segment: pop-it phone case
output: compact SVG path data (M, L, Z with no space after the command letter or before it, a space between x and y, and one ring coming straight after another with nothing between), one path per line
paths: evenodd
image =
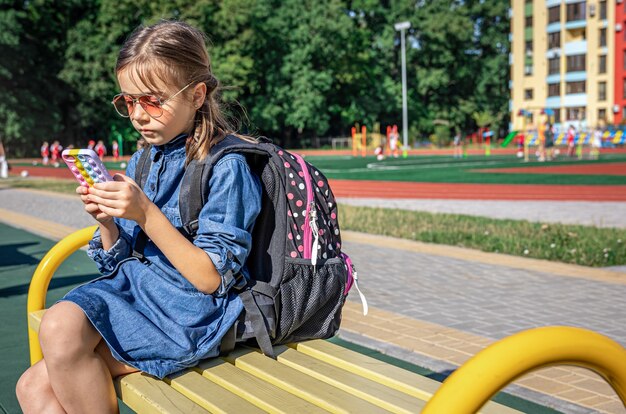
M67 149L62 152L62 157L65 162L80 184L81 186L88 187L96 183L108 181L112 181L112 178L95 152L89 149Z

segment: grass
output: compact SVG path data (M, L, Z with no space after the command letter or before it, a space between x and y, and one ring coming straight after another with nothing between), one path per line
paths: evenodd
M50 178L27 178L27 179L16 177L10 177L1 181L0 180L0 185L10 186L16 188L23 188L43 190L64 193L75 194L75 190L78 185L76 181Z
M462 215L419 212L395 209L373 208L341 205L341 225L343 229L433 243L470 248L489 252L500 253L595 267L626 265L626 229L599 228L588 226L532 223L527 221L494 219ZM77 185L71 180L66 180L42 178L10 178L0 182L11 187L37 189L73 194Z
M532 223L527 221L494 219L461 215L419 212L402 210L341 205L340 210L342 229L433 243L476 249L484 251L596 267L626 265L626 229L600 228L588 226Z
M328 156L307 156L306 159L318 168L329 178L337 179L421 182L472 183L571 185L626 185L626 176L612 175L566 174L518 174L491 172L481 172L475 170L526 167L542 167L562 165L581 165L626 162L626 154L605 154L598 160L582 160L562 158L549 162L524 162L513 155L496 155L489 157L473 155L467 158L455 159L450 156L414 156L407 158L388 158L383 161L377 161L374 157Z

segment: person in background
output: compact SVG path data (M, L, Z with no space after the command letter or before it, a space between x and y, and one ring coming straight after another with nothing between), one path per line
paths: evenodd
M91 150L95 150L94 149L96 143L95 140L89 140L87 148Z
M117 162L119 158L119 146L118 142L114 140L112 144L112 154L115 162Z
M575 129L573 125L570 125L567 132L567 136L568 156L570 157L574 157L575 155Z
M0 141L0 178L8 178L8 163L6 159L6 155L4 147L2 141Z
M52 164L56 167L60 166L59 165L59 161L63 148L58 140L57 141L56 139L50 147L50 151Z
M46 140L42 145L40 149L40 153L42 158L42 164L44 165L48 165L49 161L50 153L50 148L49 144Z
M100 159L103 160L104 157L107 153L106 147L101 139L100 139L94 148L94 150L97 154Z

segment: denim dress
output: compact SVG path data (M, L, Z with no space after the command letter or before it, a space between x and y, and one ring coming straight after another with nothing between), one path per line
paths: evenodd
M230 288L235 281L224 276L229 269L235 274L240 271L248 278L244 264L251 249L251 232L261 205L261 185L257 176L250 171L244 157L238 154L227 154L216 163L210 180L208 201L200 212L198 233L193 243L208 254L222 278L222 283L214 294L203 294L185 279L150 240L143 251L147 260L142 261L131 256L133 244L140 228L133 220L115 219L120 232L119 238L109 250L104 251L98 230L90 242L88 253L104 276L71 290L62 300L71 301L81 308L108 345L114 357L121 362L160 378L174 372L194 365L201 359L218 355L221 340L243 309L242 301ZM148 198L158 206L175 227L182 226L179 210L179 193L185 165L185 136L180 136L166 145L149 147L153 162L143 190ZM130 159L126 174L133 179L140 151Z

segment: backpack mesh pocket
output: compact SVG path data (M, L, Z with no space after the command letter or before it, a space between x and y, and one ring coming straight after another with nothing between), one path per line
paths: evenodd
M283 343L313 339L321 339L333 336L339 328L341 317L341 310L345 299L344 292L347 277L346 268L340 258L335 258L318 262L314 272L314 268L309 260L286 258L283 281L279 289L279 299L278 303L280 315L275 343Z

